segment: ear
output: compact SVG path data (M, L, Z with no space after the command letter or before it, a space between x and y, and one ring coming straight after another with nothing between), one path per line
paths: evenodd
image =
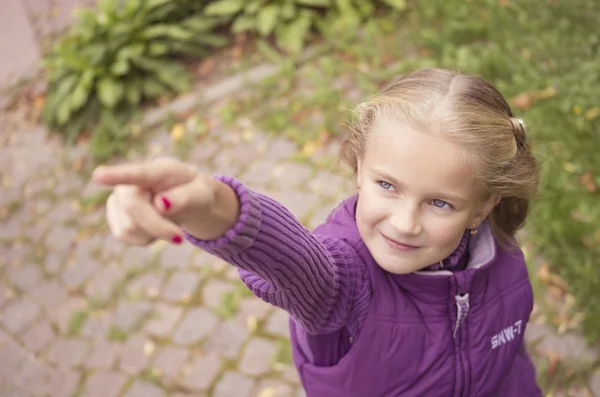
M481 224L487 217L491 213L494 208L501 200L501 196L496 195L492 195L492 196L482 203L481 207L474 213L471 224L471 227L478 228Z

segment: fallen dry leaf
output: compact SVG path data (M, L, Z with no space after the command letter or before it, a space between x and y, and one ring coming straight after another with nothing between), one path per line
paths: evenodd
M592 120L600 116L600 106L598 106L590 109L585 112L585 117L590 120Z
M170 134L171 139L175 141L179 140L183 137L184 133L184 125L181 123L175 123L175 124L172 128Z
M592 175L591 171L587 171L580 179L580 181L586 188L589 192L596 192L597 188L596 184L595 184L593 175Z
M259 396L260 397L275 397L276 395L276 390L274 387L270 386L260 391Z
M522 93L513 98L512 98L511 102L515 108L522 109L527 109L531 107L534 103L540 100L547 99L554 97L558 93L554 87L549 87L543 90L535 91L530 91Z

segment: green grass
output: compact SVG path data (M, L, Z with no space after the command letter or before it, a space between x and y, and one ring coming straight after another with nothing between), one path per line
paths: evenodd
M566 280L581 310L585 312L583 328L590 341L600 341L600 280L597 269L600 259L600 132L600 35L597 28L600 23L600 4L594 0L434 0L414 3L405 13L392 19L386 16L365 28L360 39L355 31L326 40L331 50L311 60L298 69L282 60L282 73L253 88L253 95L232 102L226 109L225 116L238 112L247 113L262 129L293 139L301 147L300 156L310 157L324 140L343 135L351 118L350 110L360 101L377 91L379 86L402 73L422 67L441 67L476 73L493 82L510 101L520 95L522 100L512 101L515 112L526 121L536 156L542 165L540 193L534 204L526 229L527 237L551 268Z

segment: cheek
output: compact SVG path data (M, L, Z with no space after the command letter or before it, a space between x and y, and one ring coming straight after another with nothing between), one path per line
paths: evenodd
M439 225L430 229L428 234L431 242L436 246L440 248L445 248L449 250L453 250L460 241L465 230L461 224L452 223L447 225Z
M357 206L357 217L364 223L368 225L373 225L378 223L387 218L386 206L381 203L381 200L376 197L372 194L362 194L361 192L361 196Z

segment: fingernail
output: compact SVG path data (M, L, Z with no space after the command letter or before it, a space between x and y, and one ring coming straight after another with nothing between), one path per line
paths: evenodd
M172 241L173 243L178 245L182 243L182 237L180 235L176 235L172 237Z
M171 202L165 197L161 197L164 207L165 210L169 210L171 207Z

